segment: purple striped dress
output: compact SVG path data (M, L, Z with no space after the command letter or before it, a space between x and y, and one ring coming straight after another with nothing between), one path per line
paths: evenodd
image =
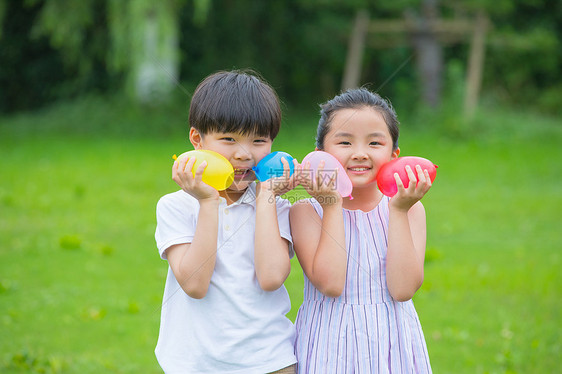
M343 209L346 243L348 253L346 285L341 296L336 298L326 297L315 288L305 275L304 280L304 301L298 312L296 321L297 337L295 348L298 364L298 374L328 374L332 373L351 374L382 373L431 373L431 369L426 344L420 323L412 301L397 302L390 296L386 283L386 259L389 212L388 207L389 198L384 196L378 206L369 212ZM322 209L316 201L312 199L310 201L321 217Z

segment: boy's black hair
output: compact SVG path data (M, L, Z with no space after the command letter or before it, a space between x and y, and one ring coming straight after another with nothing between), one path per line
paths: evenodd
M389 130L393 143L393 150L398 149L399 126L399 122L396 114L390 102L386 100L376 93L372 92L367 89L363 88L350 89L336 96L332 99L321 105L320 118L317 130L316 145L321 151L324 147L324 139L330 128L330 124L336 112L342 109L357 109L366 107L374 109L382 115Z
M194 93L191 101L189 113L189 125L204 135L211 132L238 133L246 135L253 134L260 136L269 137L273 140L278 134L281 123L281 110L278 96L271 86L253 70L235 70L233 71L219 71L207 77L199 84Z

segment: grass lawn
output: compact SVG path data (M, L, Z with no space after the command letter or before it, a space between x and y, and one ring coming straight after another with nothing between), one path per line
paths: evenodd
M160 373L153 352L157 337L162 296L167 264L159 259L154 240L155 205L160 196L177 189L170 174L171 155L188 149L185 108L162 110L132 110L101 99L61 105L43 112L0 118L0 373ZM562 355L562 296L560 210L562 206L562 123L558 120L500 109L488 109L460 132L446 126L403 121L401 140L402 155L424 156L439 165L437 180L429 195L424 198L428 220L428 244L424 285L414 299L425 333L434 373L552 373L560 370L558 360ZM316 117L314 112L307 114L289 114L273 149L288 151L299 160L313 148ZM294 305L289 315L293 321L302 299L302 273L295 259L290 277L286 283Z

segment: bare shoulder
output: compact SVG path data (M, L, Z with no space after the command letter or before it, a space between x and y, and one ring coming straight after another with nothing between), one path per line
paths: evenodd
M313 215L318 216L318 215L311 203L310 200L306 199L302 199L294 203L291 207L290 213L291 217L291 218L295 218L303 216L309 216L313 214Z
M408 212L408 216L415 219L417 218L421 218L425 219L425 209L421 201L418 201L412 206Z
M426 216L425 209L422 203L418 201L417 203L412 206L408 213L408 221L410 222L410 226L413 234L417 232L420 233L425 233L426 227Z
M290 212L290 221L292 230L310 230L311 228L311 223L321 224L322 219L316 211L311 202L307 199L303 199L296 202L292 205ZM315 227L319 225L312 225Z

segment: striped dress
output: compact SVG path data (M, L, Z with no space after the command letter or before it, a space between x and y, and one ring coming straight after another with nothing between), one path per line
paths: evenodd
M326 297L315 288L305 275L304 284L304 301L298 312L296 321L297 337L295 348L298 364L298 374L328 374L332 373L351 374L382 373L431 373L431 369L426 344L420 323L412 301L400 302L394 301L389 292L386 283L386 259L389 212L388 207L389 198L384 195L378 206L369 212L344 209L344 217L346 244L348 253L346 285L341 296L336 298ZM316 201L312 199L310 201L321 217L322 209Z

